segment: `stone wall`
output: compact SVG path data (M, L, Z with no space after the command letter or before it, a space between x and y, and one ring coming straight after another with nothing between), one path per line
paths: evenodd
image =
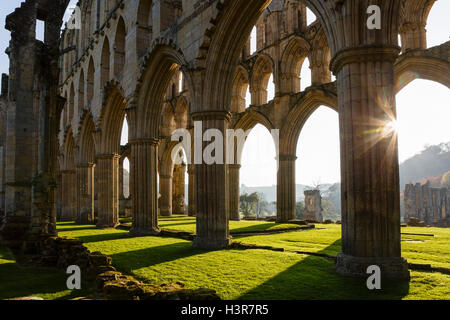
M321 195L319 190L306 190L305 192L304 190L305 200L305 209L304 216L305 220L307 220L319 222L323 222L322 210L321 199L322 201Z
M424 222L428 225L433 225L438 226L444 224L445 221L450 219L450 190L447 188L433 188L428 181L426 184L422 185L420 183L414 184L407 184L405 188L404 199L405 212L404 219L406 223L412 218L416 218Z

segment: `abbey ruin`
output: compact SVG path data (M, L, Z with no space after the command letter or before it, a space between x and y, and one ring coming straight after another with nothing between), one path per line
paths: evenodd
M443 226L450 226L450 190L447 188L435 188L431 187L429 182L423 185L419 183L406 185L404 194L405 210L404 219L406 223L411 218L416 218L424 222L428 225Z
M119 222L124 157L130 160L130 211L133 218L131 235L159 235L158 217L184 212L196 217L197 231L193 246L202 249L223 249L230 245L229 220L239 219L239 158L232 164L186 164L188 172L188 206L184 209L184 177L178 174L185 171L171 157L180 151L180 144L170 138L176 129L187 129L193 133L194 122L201 122L204 130L251 129L257 124L279 130L277 188L277 222L287 222L295 218L295 166L298 136L309 116L322 104L339 112L342 185L342 253L337 257L336 270L341 275L365 275L368 265L378 264L387 277L405 279L409 277L408 266L400 251L400 196L397 134L387 129L396 116L395 94L416 78L433 80L450 87L449 41L432 49L426 47L426 21L434 0L80 0L81 28L61 27L68 0L27 0L7 17L6 28L11 31L9 77L3 77L0 108L1 238L9 247L38 253L47 238L56 235L56 219L96 224L97 228L116 228ZM381 7L381 29L369 29L366 24L370 4ZM310 62L312 86L300 91L300 71L306 57ZM35 40L36 20L45 21L45 41ZM255 24L257 29L257 51L251 53L249 36ZM122 127L125 117L129 128L127 146L120 146ZM275 85L275 98L268 102L267 85L272 74ZM306 21L306 5L318 16L309 26ZM248 87L251 94L251 107L245 108L245 97Z

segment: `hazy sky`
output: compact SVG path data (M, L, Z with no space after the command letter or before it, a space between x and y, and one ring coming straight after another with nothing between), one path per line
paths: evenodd
M424 145L450 141L449 121L450 117L450 90L439 84L423 80L416 80L401 91L397 96L400 162L422 150ZM296 177L296 183L311 184L315 182L330 183L339 181L340 172L339 165L339 141L338 118L337 113L326 107L320 107L311 117L306 124L299 138L299 143L297 148ZM276 169L274 144L268 131L263 126L257 126L250 135L244 149L241 173L241 183L251 186L276 185ZM427 28L427 37L428 47L437 45L449 40L450 26L448 19L450 12L450 0L437 0L430 13ZM4 29L5 17L21 4L22 0L7 0L2 2L0 10L0 73L8 73L9 63L8 57L4 52L8 45L10 36L9 31ZM302 71L302 90L310 83L310 72L306 62ZM308 22L314 21L314 17L309 12ZM71 0L71 6L76 4L77 0ZM37 30L37 34L42 34L42 30ZM273 92L269 92L269 96L273 97Z

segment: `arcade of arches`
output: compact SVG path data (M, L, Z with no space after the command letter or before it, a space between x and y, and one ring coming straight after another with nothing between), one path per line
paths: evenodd
M7 18L6 28L11 31L9 88L2 89L2 105L8 106L2 117L2 208L5 213L0 235L9 246L37 250L39 241L56 234L56 219L73 220L80 224L96 222L98 228L113 228L118 225L123 195L123 160L130 159L129 210L133 218L131 233L135 235L154 235L159 233L158 216L185 212L197 218L197 232L193 247L205 249L222 249L231 243L228 220L239 219L239 165L175 163L171 155L180 153L178 144L171 141L171 136L177 128L193 131L195 121L202 121L203 130L251 129L259 123L270 130L278 128L277 220L284 223L295 218L295 167L297 142L304 123L319 106L324 105L338 111L340 127L342 199L342 253L338 256L336 269L342 275L364 275L368 265L378 264L386 276L404 279L409 277L406 260L400 254L399 172L396 135L383 130L395 116L395 93L416 78L433 80L450 87L449 42L433 48L426 48L426 21L434 0L302 0L152 0L80 0L82 30L65 28L60 35L62 19L68 1L28 0ZM381 6L382 29L370 30L365 27L367 6L374 4ZM308 58L312 85L301 92L301 69ZM34 40L36 19L45 21L45 43ZM128 126L128 145L121 146L122 126L126 116ZM250 53L250 34L256 24L256 52ZM272 78L276 96L268 102L268 82ZM307 26L306 5L318 19ZM251 105L246 109L246 93L251 93ZM187 197L184 191L185 182L189 185ZM400 33L402 49L397 45ZM337 80L332 83L332 72ZM187 168L188 182L184 177Z

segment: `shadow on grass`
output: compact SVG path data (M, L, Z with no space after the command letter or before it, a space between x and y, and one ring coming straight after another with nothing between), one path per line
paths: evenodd
M158 225L161 227L170 227L175 226L190 225L194 225L197 223L194 221L190 222L186 222L173 224L166 223L166 221L164 221Z
M57 231L60 232L70 232L75 231L92 230L98 230L94 225L90 226L83 226L85 225L71 228L67 228L63 227L64 228L59 227Z
M258 224L245 227L237 228L230 229L230 233L241 233L251 231L260 231L272 229L273 230L277 230L276 228L272 228L278 225L275 223L265 223L263 224ZM299 226L295 225L292 226L293 231L295 231L295 229L299 229Z
M118 253L110 255L113 261L114 266L124 272L130 273L134 270L176 260L185 258L204 253L204 251L192 249L192 243L187 241L173 244L159 246L137 250Z
M78 297L85 297L93 291L93 286L86 283L82 283L82 290L69 291L66 286L67 276L64 271L53 268L43 268L23 267L14 262L12 255L5 247L0 247L0 259L5 259L8 261L0 264L0 300L40 295L50 299L72 299Z
M307 256L306 258L262 284L243 294L239 299L246 300L271 300L275 299L286 300L375 300L383 299L398 300L409 294L409 282L394 282L382 281L382 290L367 290L366 279L350 278L338 275L335 271L335 265L334 261L314 256ZM328 253L335 250L337 244L335 243L318 253Z
M117 240L122 239L129 238L133 237L128 233L130 232L123 231L125 232L120 232L108 234L89 235L87 236L77 236L76 238L80 240L84 243L103 242L101 241Z

